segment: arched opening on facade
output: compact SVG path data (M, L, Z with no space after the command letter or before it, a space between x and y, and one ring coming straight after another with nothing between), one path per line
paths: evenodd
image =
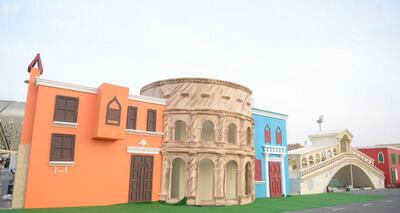
M340 143L340 147L341 153L349 152L348 151L348 140L346 135L341 139Z
M179 120L175 122L175 141L185 141L186 139L186 123L184 121L180 120Z
M245 170L245 195L247 196L251 195L252 184L251 179L252 179L251 176L252 172L251 174L251 165L249 161L246 165Z
M384 163L384 156L382 152L379 152L378 154L378 158L377 161L378 159L378 163Z
M333 154L335 157L338 153L337 154L337 149L335 147L333 150Z
M293 158L289 160L289 165L290 163L289 167L290 166L292 170L294 170L298 169L298 164L299 164L297 159L295 158Z
M198 179L197 193L197 197L199 201L212 201L214 198L214 192L213 194L214 188L214 164L211 160L207 159L202 159L199 164Z
M271 131L269 126L267 124L265 127L265 143L269 143L267 144L271 143Z
M203 141L209 142L214 141L214 125L212 121L206 120L203 124L202 126L201 139Z
M186 165L185 161L180 158L177 158L173 160L172 164L171 185L170 195L171 199L176 199L180 200L184 198L185 197L186 185Z
M232 160L226 164L225 173L225 185L226 199L232 200L236 200L237 198L237 175L238 167L236 162Z
M375 188L371 180L365 172L359 167L355 165L350 164L343 167L339 170L335 174L330 181L328 185L329 188L345 188L349 186L353 186L353 188Z
M252 132L250 127L248 127L246 133L247 137L246 138L247 145L251 145L251 138Z
M317 163L321 162L321 157L319 153L317 153L315 159L315 163Z
M309 166L315 165L314 164L314 157L311 155L310 155L308 160L309 164L308 162Z
M232 144L236 144L237 134L237 128L235 124L231 123L228 127L228 143Z
M276 131L276 144L278 145L282 145L282 135L280 127L278 127Z
M301 161L302 161L302 168L303 168L307 167L308 163L307 162L307 158L305 157L303 157Z
M327 160L326 159L326 153L324 150L321 155L322 156L321 159L323 161Z
M329 149L327 152L327 158L332 158L332 153Z

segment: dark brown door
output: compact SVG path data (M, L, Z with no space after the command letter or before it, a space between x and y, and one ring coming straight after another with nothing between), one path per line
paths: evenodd
M129 202L142 202L151 201L152 191L152 187L153 165L153 156L145 156L133 155L131 158L130 190L129 195Z
M279 197L282 195L281 186L281 171L280 163L278 162L269 162L269 169L270 187L270 197Z

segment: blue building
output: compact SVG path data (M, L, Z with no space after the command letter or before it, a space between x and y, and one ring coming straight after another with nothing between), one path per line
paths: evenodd
M254 137L254 145L256 161L255 164L255 184L256 196L257 198L266 197L278 197L289 194L289 182L287 147L286 120L288 116L283 114L257 109L253 109L252 114L255 122Z

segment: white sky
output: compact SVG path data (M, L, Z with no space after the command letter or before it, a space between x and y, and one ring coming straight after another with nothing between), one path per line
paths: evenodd
M37 52L41 53L44 66L44 78L97 87L102 81L131 87L131 93L138 94L141 87L150 82L167 78L196 76L229 80L248 86L254 93L255 107L288 114L287 126L289 143L303 142L307 135L318 130L316 120L321 113L326 117L322 128L326 130L348 128L355 136L353 143L358 146L385 143L400 143L400 36L400 1L337 0L249 1L218 0L184 1L32 1L0 0L0 98L24 101L27 89L23 81L29 77L25 70Z

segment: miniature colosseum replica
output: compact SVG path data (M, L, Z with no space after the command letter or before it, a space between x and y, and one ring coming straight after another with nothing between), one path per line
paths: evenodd
M161 150L163 157L162 183L160 196L160 200L170 202L176 202L186 197L188 205L221 205L246 204L255 200L254 180L254 156L253 129L254 123L251 113L252 105L251 90L246 87L228 81L199 78L181 78L158 81L145 86L141 90L140 94L167 99L166 109L164 113L164 140Z

